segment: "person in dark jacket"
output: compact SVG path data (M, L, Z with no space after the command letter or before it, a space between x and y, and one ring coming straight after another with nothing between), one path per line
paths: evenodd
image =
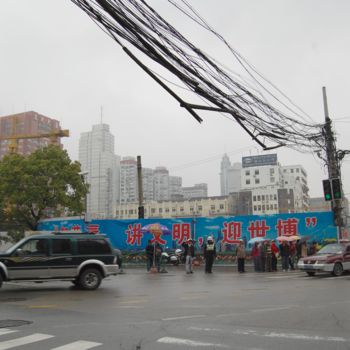
M155 242L155 264L157 268L157 271L160 272L161 257L163 250L163 249L159 242Z
M288 271L289 259L290 254L288 242L285 241L284 240L280 246L280 253L282 261L282 270L284 271Z
M150 270L153 265L154 251L154 246L151 241L152 240L148 240L148 243L145 249L147 261L147 271L151 271Z
M184 251L185 262L186 272L188 274L193 273L192 266L192 262L195 255L194 241L192 239L188 239L187 241L182 244Z
M212 268L214 260L216 256L216 248L215 243L213 237L209 236L207 239L207 241L204 245L204 249L205 269L205 273L212 273Z

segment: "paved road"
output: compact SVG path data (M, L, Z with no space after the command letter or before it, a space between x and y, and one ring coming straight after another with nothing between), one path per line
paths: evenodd
M99 290L88 292L75 289L66 282L54 282L43 284L33 284L25 283L4 285L0 293L0 350L8 349L33 350L49 349L62 350L103 349L139 350L226 349L248 350L269 349L350 349L350 303L349 292L350 274L337 278L324 275L310 278L300 272L256 273L237 274L232 268L216 267L214 274L204 274L201 266L191 275L186 275L181 266L177 268L170 267L166 274L147 274L142 268L127 269L125 274L104 281ZM32 322L21 326L9 323L14 320Z

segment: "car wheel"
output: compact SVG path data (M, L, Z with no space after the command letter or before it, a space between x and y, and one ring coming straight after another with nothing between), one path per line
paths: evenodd
M315 272L309 271L306 272L308 276L315 276Z
M341 276L343 273L343 268L342 264L338 262L339 263L335 263L332 274L335 276Z
M101 283L102 279L101 273L96 269L92 268L88 268L81 273L79 279L79 285L82 289L89 290L94 290L98 288Z

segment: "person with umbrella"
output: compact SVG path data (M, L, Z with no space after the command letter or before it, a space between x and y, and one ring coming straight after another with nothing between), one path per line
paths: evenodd
M287 240L283 240L281 245L280 246L280 253L282 261L282 270L284 271L288 271L289 259L290 254L289 247Z
M153 265L154 247L151 240L148 240L148 243L145 249L147 261L147 271L151 271L150 270Z
M182 246L184 249L185 265L187 275L188 274L193 273L192 266L193 259L195 255L194 241L191 238L182 244Z

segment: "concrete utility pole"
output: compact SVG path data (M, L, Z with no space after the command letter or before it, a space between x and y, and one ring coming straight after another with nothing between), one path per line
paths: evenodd
M139 203L138 210L138 218L143 220L144 216L143 195L142 177L142 173L141 156L137 156L137 168L138 186L138 199Z
M332 122L329 116L326 89L325 87L322 88L323 96L325 119L324 133L326 148L326 152L328 172L328 176L330 181L332 182L332 179L339 179L341 185L341 175L340 166L337 153L334 134L332 128ZM337 199L333 198L331 204L332 202L332 208L334 215L334 222L338 229L338 242L342 237L342 232L341 227L343 226L342 213L342 198ZM342 188L342 184L340 187Z

